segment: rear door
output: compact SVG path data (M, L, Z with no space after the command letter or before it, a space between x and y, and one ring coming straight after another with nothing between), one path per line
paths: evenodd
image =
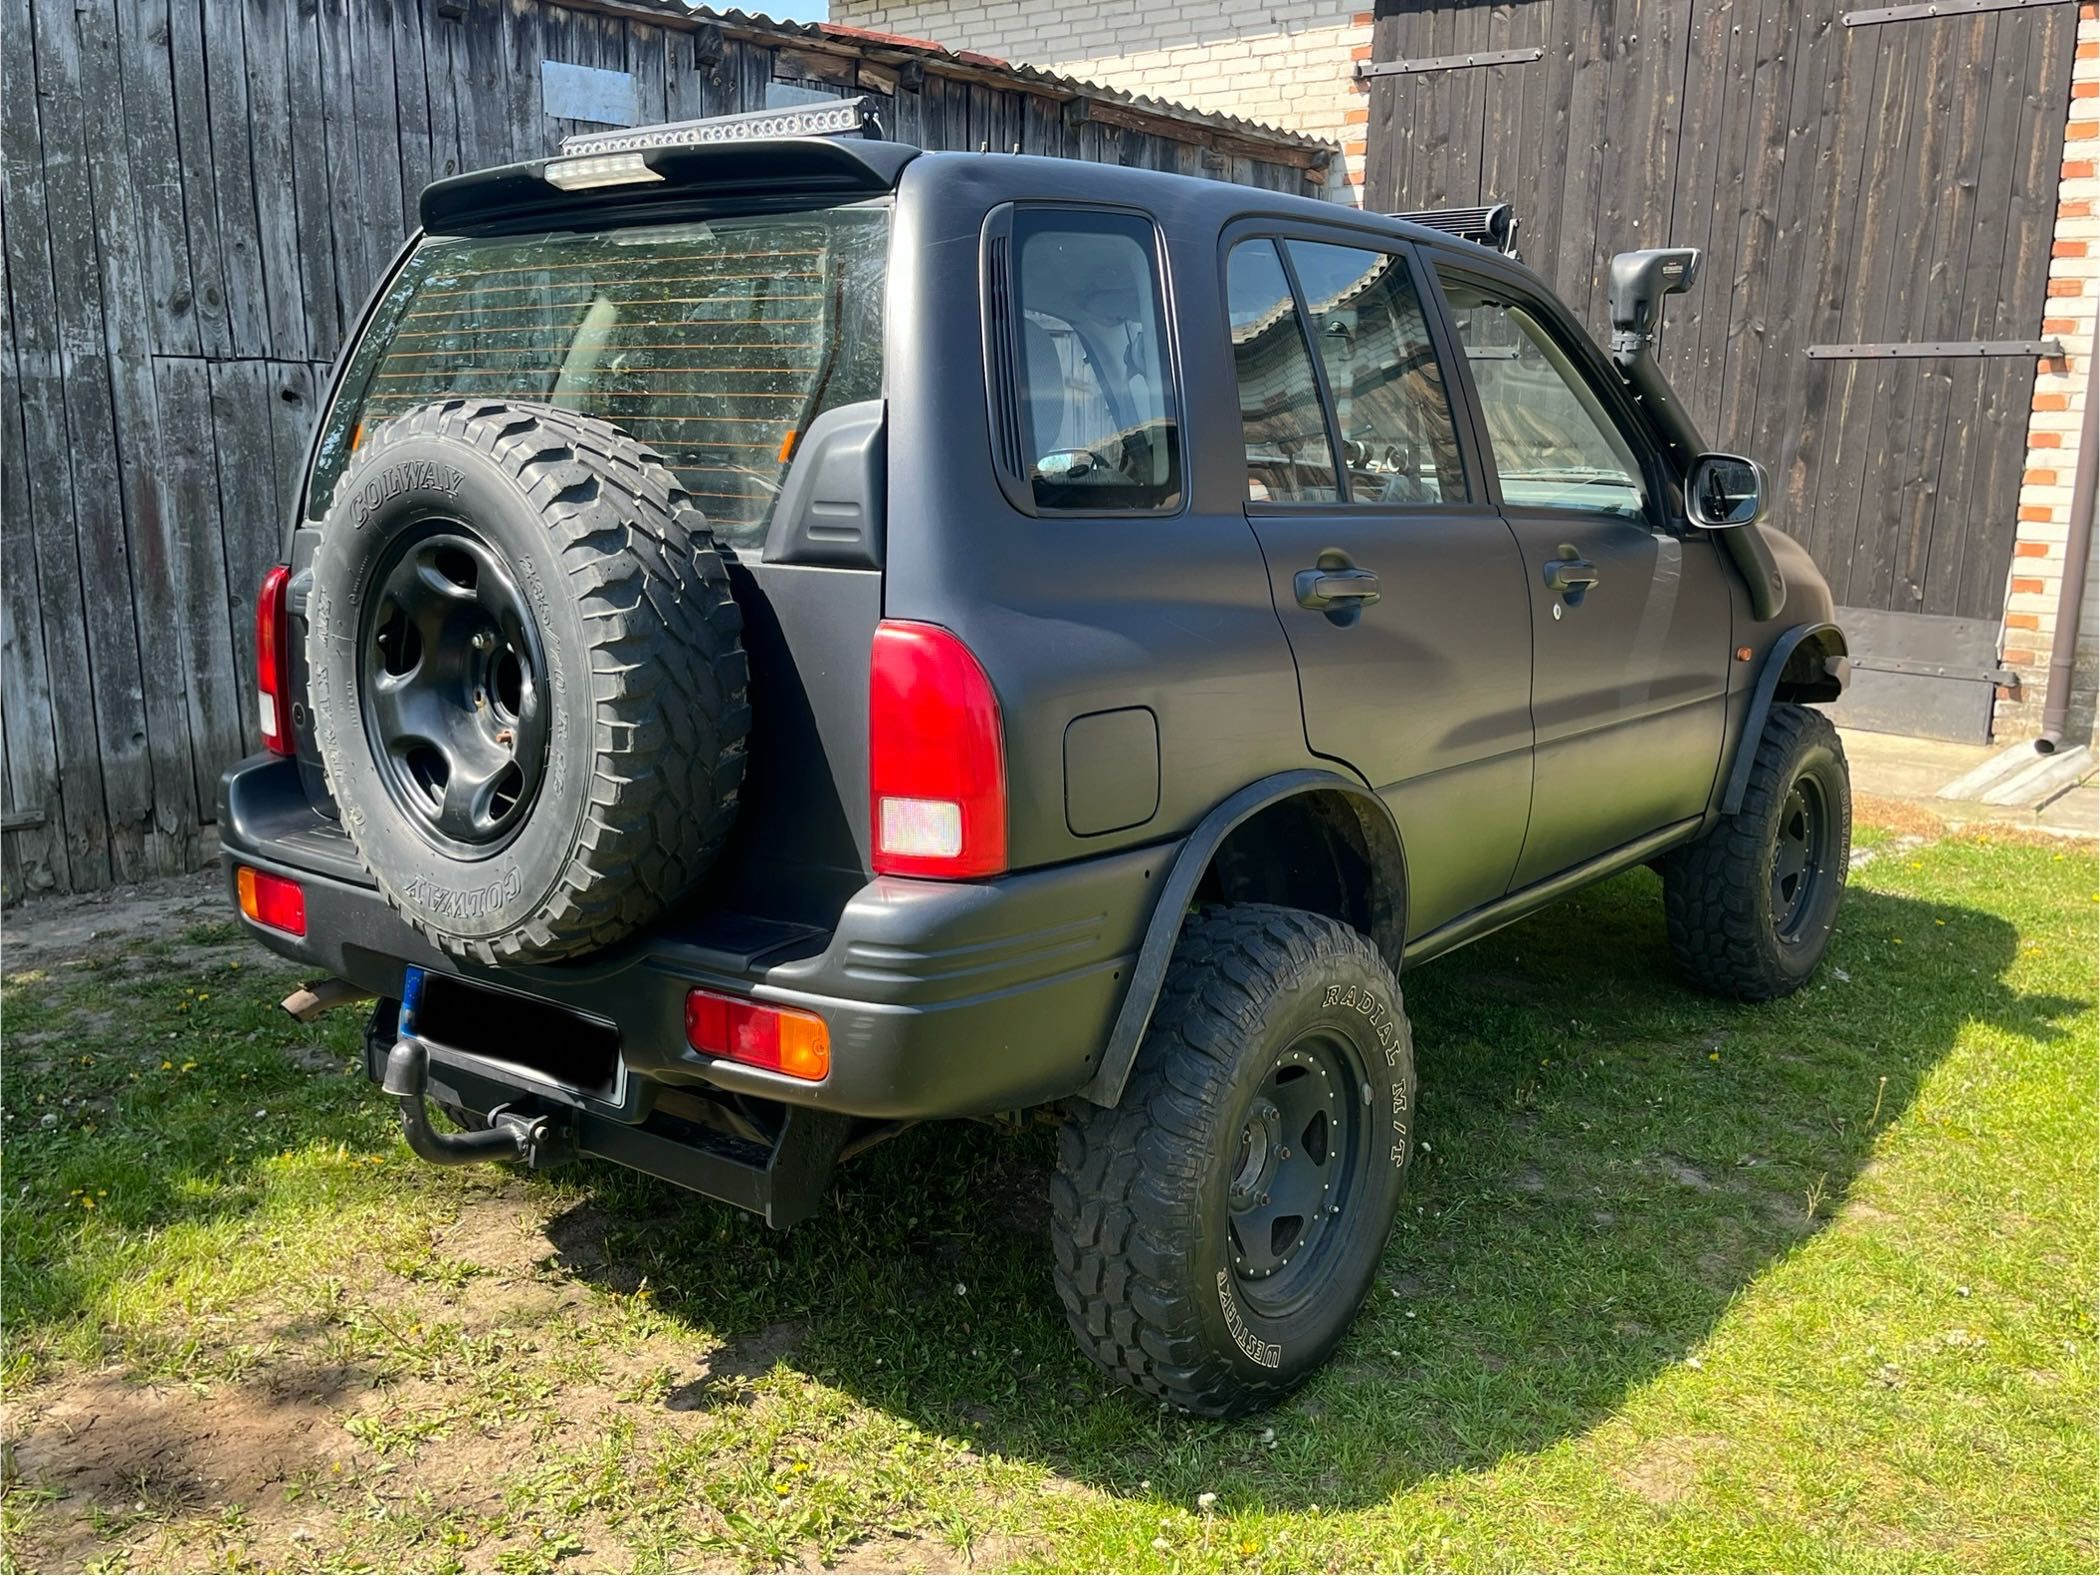
M1709 535L1684 526L1653 444L1608 366L1555 302L1512 279L1440 264L1438 271L1502 512L1522 551L1532 658L1531 702L1536 744L1532 813L1513 885L1521 888L1706 810L1721 749L1731 636L1731 598L1718 547Z
M1503 895L1523 841L1531 794L1531 630L1522 559L1513 533L1488 502L1477 464L1453 417L1444 346L1424 313L1422 280L1409 248L1341 229L1257 226L1227 232L1224 265L1246 453L1247 514L1266 558L1273 596L1298 668L1307 741L1314 752L1353 765L1388 802L1403 837L1408 865L1410 938Z

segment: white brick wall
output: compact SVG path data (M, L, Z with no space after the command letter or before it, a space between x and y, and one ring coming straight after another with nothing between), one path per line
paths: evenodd
M2094 3L2081 4L2078 40L2043 334L2061 339L2069 354L2063 362L2042 362L2035 384L2016 539L2006 598L2002 661L2021 675L2017 692L2000 696L1994 730L2001 739L2025 738L2038 731L2057 629L2056 610L2063 580L2073 476L2077 460L2096 310L2100 310L2100 23ZM2096 671L2100 661L2100 563L2089 564L2071 707L2072 730L2080 738L2094 735ZM2100 537L2095 537L2095 558L2100 560Z
M1342 145L1346 158L1330 170L1328 195L1354 202L1361 192L1367 100L1352 78L1353 60L1369 57L1372 17L1363 0L1120 0L1038 0L831 0L831 19L840 24L923 38L1143 94L1293 130Z

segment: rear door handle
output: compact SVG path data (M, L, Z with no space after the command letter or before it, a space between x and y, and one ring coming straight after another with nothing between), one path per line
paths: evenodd
M1317 611L1348 607L1359 608L1377 602L1382 594L1379 576L1371 570L1353 568L1315 568L1299 570L1294 577L1296 599L1301 607Z
M1598 584L1600 578L1595 564L1580 558L1567 558L1548 561L1544 571L1545 584L1553 591L1565 594L1584 592Z

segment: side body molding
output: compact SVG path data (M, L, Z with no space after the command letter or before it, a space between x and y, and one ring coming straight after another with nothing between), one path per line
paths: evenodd
M1802 623L1786 630L1776 639L1763 664L1744 725L1736 743L1735 756L1719 808L1722 814L1733 815L1741 808L1758 744L1780 683L1790 679L1830 690L1829 699L1842 689L1850 673L1845 661L1849 646L1837 625L1826 623ZM1834 654L1812 664L1813 672L1801 669L1796 654L1805 659L1813 654L1800 652L1804 643L1812 638L1835 648Z
M1079 1092L1092 1103L1113 1107L1119 1099L1152 1015L1190 903L1216 852L1233 830L1263 810L1291 798L1314 793L1341 796L1355 816L1371 858L1377 890L1373 894L1373 944L1398 969L1406 930L1406 871L1400 835L1385 804L1360 781L1317 769L1300 769L1270 776L1248 785L1215 807L1188 836L1165 880L1139 950L1129 986L1093 1079Z

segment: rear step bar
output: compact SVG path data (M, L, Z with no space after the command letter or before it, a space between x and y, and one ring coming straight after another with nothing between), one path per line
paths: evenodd
M510 1161L539 1170L584 1156L603 1158L758 1214L773 1228L784 1229L808 1217L821 1204L851 1127L850 1117L796 1106L784 1106L781 1128L769 1145L655 1112L640 1126L572 1108L543 1109L534 1097L486 1073L447 1060L441 1077L466 1104L488 1112L486 1129L454 1133L434 1128L428 1110L430 1046L401 1022L397 1004L381 1000L366 1029L366 1071L398 1105L405 1141L419 1158L441 1165Z

